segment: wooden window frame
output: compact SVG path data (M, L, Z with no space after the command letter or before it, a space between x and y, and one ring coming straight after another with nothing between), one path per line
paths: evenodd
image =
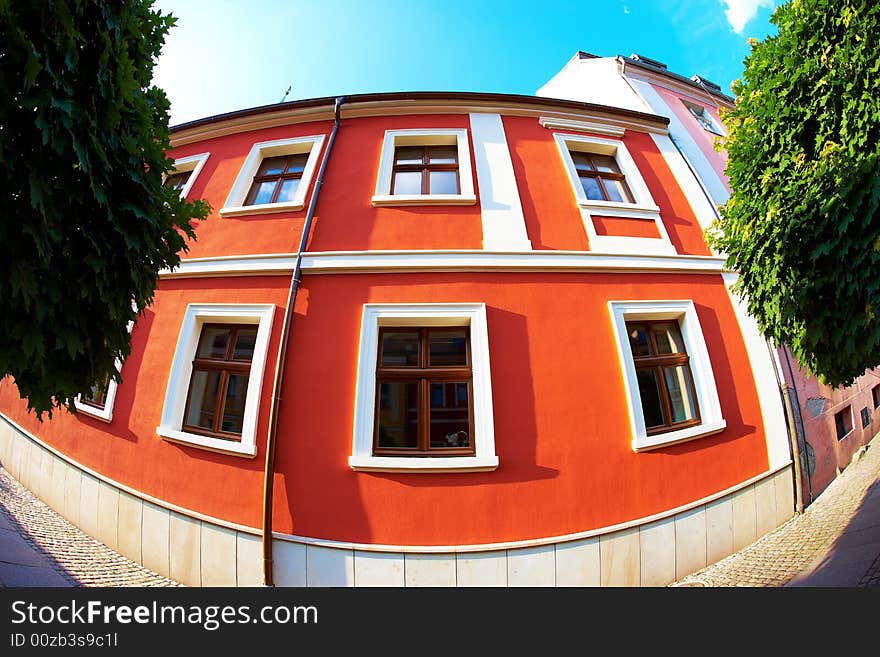
M438 144L427 145L396 145L393 152L390 195L399 195L394 193L397 174L403 172L421 172L421 195L431 195L430 186L430 173L436 171L454 171L456 175L456 189L455 194L461 194L461 186L457 146ZM429 149L437 147L451 148L455 158L455 164L434 164L430 163ZM397 164L397 151L406 148L422 148L422 161L418 164Z
M454 457L475 456L473 367L470 326L413 326L409 325L389 326L379 327L376 366L376 395L374 413L372 456ZM379 447L378 443L381 396L378 392L382 383L391 382L411 382L418 381L419 391L418 414L418 448L397 448ZM470 444L469 448L430 448L430 384L436 382L457 382L466 381L468 388L468 421ZM434 331L443 331L464 329L466 342L466 366L432 366L429 361L429 334ZM385 332L419 332L418 366L382 366L382 343Z
M243 206L265 205L277 203L277 199L284 181L291 180L300 180L300 185L308 162L308 153L292 153L284 155L265 156L260 162L257 171L252 180L251 186L245 198ZM259 169L266 160L284 158L284 164L281 173L273 174L259 175ZM262 183L275 181L275 186L271 198L267 203L254 204L255 197ZM305 157L301 171L289 171L293 159Z
M635 198L626 180L626 176L621 171L616 159L613 155L607 155L585 151L568 149L579 181L584 176L593 178L597 180L597 185L602 195L602 199L588 199L594 201L604 201L608 202L634 204ZM622 183L627 198L619 201L610 199L602 180L611 180ZM593 158L597 155L608 158L617 172L601 172ZM587 158L593 168L591 169L584 168L576 162L575 155L579 155Z
M109 390L112 379L108 376L101 380L101 386L95 386L100 393L100 397L104 400L100 401L92 397L89 397L85 395L81 395L78 400L80 403L103 411L106 407L109 395Z
M680 325L674 320L656 320L627 320L625 324L628 336L633 326L646 326L650 356L637 356L630 347L636 374L641 370L653 370L659 391L664 424L645 428L646 435L650 436L700 425L702 421L694 378L690 365L690 359ZM672 412L670 395L663 372L664 367L684 366L688 374L690 394L694 404L695 418L679 422L672 422ZM674 323L678 326L681 340L682 352L670 354L658 354L654 325ZM641 395L640 387L637 393Z
M184 407L182 429L187 432L210 437L240 442L242 437L241 432L227 432L221 430L224 406L223 401L230 373L237 374L244 374L248 376L248 385L250 385L250 374L253 357L248 360L236 360L232 358L239 329L260 330L257 324L239 324L203 323L200 329L188 387L186 401ZM186 419L189 414L194 377L198 371L217 371L221 372L220 381L215 399L213 421L211 430L198 426L187 424ZM218 328L232 330L224 359L199 357L198 352L205 330L211 328ZM247 387L241 393L246 403Z

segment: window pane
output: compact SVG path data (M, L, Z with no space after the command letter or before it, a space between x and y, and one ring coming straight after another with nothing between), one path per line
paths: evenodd
M691 392L691 380L689 368L685 366L664 367L664 375L670 398L673 423L688 421L696 418L696 404Z
M396 172L394 176L394 184L392 194L421 194L422 176L421 172Z
M237 332L236 340L233 351L232 358L234 360L252 361L257 332L257 328L240 328Z
M463 328L456 330L441 330L431 331L429 335L429 366L467 366L467 333Z
M658 354L664 354L685 353L682 337L677 323L671 322L654 324L652 328L657 346Z
M580 179L587 199L594 200L604 200L604 197L599 187L599 184L596 178L588 176L582 176Z
M222 372L214 370L195 370L192 377L190 390L189 403L186 415L186 425L201 427L209 430L213 429L213 421L217 394Z
M228 347L231 331L229 328L217 327L203 327L197 352L197 357L202 358L225 359Z
M265 182L255 184L250 193L245 205L257 205L270 203L277 181L267 181Z
M381 355L380 362L382 367L409 366L419 366L419 331L384 331L382 335Z
M637 377L641 401L646 428L664 425L663 415L659 389L656 378L656 371L652 369L637 370Z
M257 173L258 176L271 175L281 175L288 157L284 156L278 156L276 157L265 158L262 162Z
M302 154L292 155L287 158L287 167L286 172L289 173L303 172L308 158L308 154L304 153Z
M395 164L420 164L423 162L424 150L422 146L398 147L395 150Z
M431 405L430 412L430 448L465 448L470 447L469 404L469 394L467 382L435 382L430 384Z
M107 393L109 386L110 379L108 375L102 379L102 381L92 385L88 393L82 397L82 401L86 402L89 404L104 409L106 402Z
M300 183L300 179L286 179L281 182L281 187L276 202L280 203L293 201L295 194Z
M455 164L457 161L457 146L432 146L428 148L429 163L434 164Z
M418 445L418 416L419 384L415 382L381 382L378 387L379 399L379 405L377 435L377 446L387 448L405 448L416 449Z
M179 173L168 176L163 184L166 187L171 187L179 191L184 187L192 172L185 172L183 173Z
M634 324L626 324L632 353L634 358L650 356L650 346L648 340L647 330L644 325Z
M605 188L609 201L624 202L633 202L622 181L604 179L603 177L602 182Z
M591 170L595 170L589 157L587 154L573 151L569 151L576 168L578 169Z
M227 385L225 393L222 419L220 429L224 432L241 434L242 430L244 407L249 377L245 374L230 373L227 380Z
M619 173L619 170L613 157L605 155L592 154L592 159L599 172L606 172Z
M457 171L430 171L429 194L458 194Z

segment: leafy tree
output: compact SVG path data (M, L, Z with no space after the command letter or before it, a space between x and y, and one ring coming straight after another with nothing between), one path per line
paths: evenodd
M0 0L0 205L0 376L12 375L21 394L38 416L62 405L72 406L72 398L108 375L118 378L113 361L130 353L128 323L137 318L132 306L143 308L152 301L159 270L177 265L188 238L195 238L190 220L205 218L210 210L204 202L186 203L173 189L163 187L163 176L174 169L165 152L169 147L169 103L163 91L151 85L152 70L166 35L177 19L152 9L150 0Z
M789 345L800 364L832 386L849 383L867 368L880 364L880 87L878 39L880 32L880 4L873 0L794 0L779 7L771 18L779 33L751 46L742 80L734 83L735 107L723 117L729 133L724 143L729 156L727 171L733 193L721 210L721 219L708 233L710 244L729 255L728 265L739 272L739 289L747 294L749 308L764 334Z

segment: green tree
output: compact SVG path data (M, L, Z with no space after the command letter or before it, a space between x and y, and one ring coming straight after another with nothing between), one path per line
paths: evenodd
M130 354L128 323L137 318L132 306L143 309L152 301L160 269L176 266L194 233L190 221L205 218L210 210L204 202L186 203L162 181L174 166L164 153L169 147L169 103L163 91L151 85L152 71L166 35L177 19L152 9L150 0L0 0L0 217L0 376L12 375L22 396L38 415L64 405L72 408L72 398L108 375L118 378L113 362Z
M729 157L726 171L733 192L721 211L721 220L707 232L711 245L729 256L728 265L739 272L739 289L746 293L749 308L765 335L790 346L798 362L831 386L849 383L867 368L880 364L880 145L880 49L880 4L874 0L795 0L778 7L771 19L779 33L751 46L742 80L734 83L735 107L723 117L729 133L724 143Z

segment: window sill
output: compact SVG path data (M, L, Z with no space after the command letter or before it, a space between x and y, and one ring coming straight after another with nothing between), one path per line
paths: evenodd
M641 452L668 446L716 434L726 429L726 421L722 419L715 422L705 423L692 427L650 436L644 436L633 440L632 446L634 451Z
M401 195L373 195L371 199L372 206L401 206L424 205L472 205L476 204L476 196L464 194L447 194Z
M349 457L349 466L355 471L428 473L435 472L449 473L456 472L470 472L491 471L497 469L499 461L497 456L435 457L384 457L355 455Z
M624 217L657 219L660 215L660 211L659 207L652 205L641 205L637 204L606 201L586 200L579 200L578 205L594 214L615 217Z
M88 416L108 423L112 421L112 408L105 407L103 410L78 401L74 402L78 413L82 413Z
M286 202L284 203L276 203L231 207L224 207L218 211L219 216L224 217L232 217L246 215L253 215L277 213L281 212L302 210L304 206L304 202Z
M247 458L254 458L256 454L256 444L247 444L204 436L166 427L160 426L156 428L156 433L164 439L169 441L225 454Z

